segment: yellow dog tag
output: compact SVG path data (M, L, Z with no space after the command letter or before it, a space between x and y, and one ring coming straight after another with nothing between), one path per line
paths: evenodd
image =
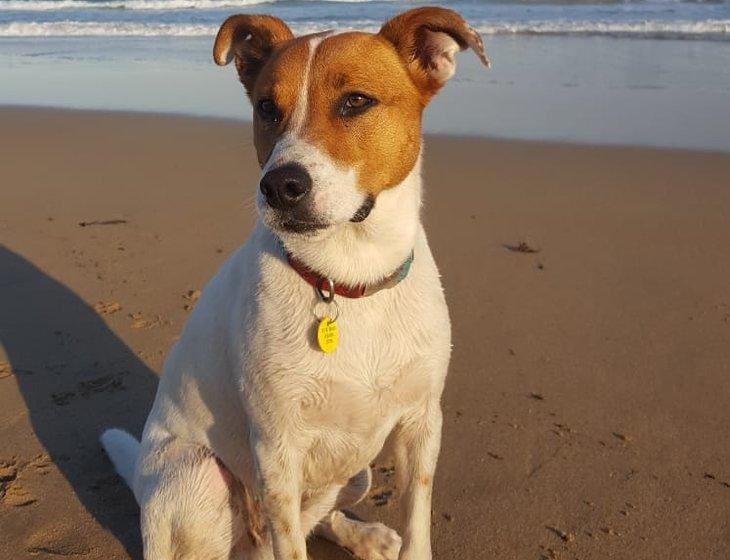
M336 322L328 317L325 317L320 320L317 331L317 339L319 347L324 353L332 353L337 347L339 339L339 331Z

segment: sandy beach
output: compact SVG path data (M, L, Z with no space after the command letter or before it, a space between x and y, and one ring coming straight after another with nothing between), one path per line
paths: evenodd
M434 556L436 560L641 559L727 560L730 548L730 154L552 144L451 137L426 138L424 216L434 253L440 266L453 321L454 353L444 399L444 440L434 495ZM102 429L118 425L139 436L152 401L160 368L205 283L250 231L256 218L252 200L259 178L248 123L157 115L0 108L0 210L0 559L141 559L137 505L97 443ZM356 514L395 524L398 500L387 453L376 462L377 485ZM346 553L315 539L309 548L313 560L345 560Z

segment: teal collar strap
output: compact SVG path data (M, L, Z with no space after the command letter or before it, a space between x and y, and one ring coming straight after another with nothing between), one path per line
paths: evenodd
M363 284L352 286L339 283L312 270L284 249L287 260L290 265L303 279L316 288L324 301L332 301L335 295L351 298L358 298L372 295L380 291L394 287L406 278L410 271L414 258L413 251L409 256L394 272L380 282L373 284Z

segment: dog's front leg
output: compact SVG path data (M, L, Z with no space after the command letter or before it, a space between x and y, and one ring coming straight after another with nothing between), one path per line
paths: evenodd
M404 532L400 560L431 560L431 505L433 482L441 441L442 416L439 400L434 397L427 402L424 408L402 420L395 434L396 468L398 479L398 487L404 489L401 504Z
M275 560L307 560L306 542L301 523L301 511L300 458L284 451L283 446L259 444L255 448L260 485L261 499L265 516L267 517L273 548Z

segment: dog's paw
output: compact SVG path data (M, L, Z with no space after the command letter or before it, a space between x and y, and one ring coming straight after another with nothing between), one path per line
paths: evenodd
M401 537L393 530L381 523L369 523L349 520L350 523L356 524L356 530L351 533L352 537L346 546L357 559L364 560L398 560L399 554L402 544Z

